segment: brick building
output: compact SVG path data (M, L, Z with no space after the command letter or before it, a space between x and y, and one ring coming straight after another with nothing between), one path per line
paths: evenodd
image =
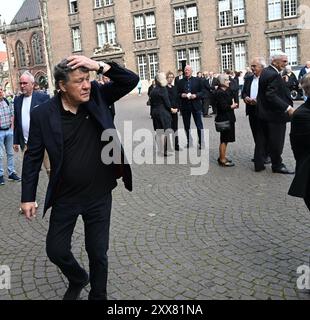
M0 26L0 33L4 43L6 44L10 74L11 90L16 93L19 89L19 77L23 72L27 70L31 72L41 87L47 87L47 71L43 36L40 12L39 0L25 0L17 13L9 25L4 24Z

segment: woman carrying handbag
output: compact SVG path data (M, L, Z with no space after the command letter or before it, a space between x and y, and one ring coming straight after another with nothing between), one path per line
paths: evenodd
M230 81L228 75L224 74L220 74L218 78L219 82L219 86L215 94L215 101L217 109L217 115L215 119L215 123L216 129L220 134L220 141L219 152L218 165L225 167L230 167L234 166L234 163L226 157L227 143L235 141L235 126L236 118L233 110L239 107L233 100L233 93L229 87Z

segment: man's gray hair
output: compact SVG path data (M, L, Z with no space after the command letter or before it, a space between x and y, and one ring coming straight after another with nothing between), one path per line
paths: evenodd
M286 57L288 56L285 52L281 51L277 51L279 52L276 52L272 55L270 57L270 62L274 62L272 61L279 59L284 56Z
M73 69L69 66L68 65L69 61L66 59L64 59L54 67L54 72L55 86L58 91L60 89L59 82L62 81L65 83L69 81L69 73L70 73L78 69L79 70L85 73L89 72L89 69L85 67L80 67L76 69Z
M260 65L264 68L267 66L265 58L261 57L257 57L253 60L257 60Z
M35 82L35 78L34 77L29 71L24 71L26 72L23 72L21 76L27 76L32 84L33 83Z
M310 73L309 73L305 75L304 76L301 80L301 86L304 91L305 95L308 97L310 97Z
M225 73L221 74L220 74L217 79L218 79L218 80L220 84L220 85L224 85L225 84L225 80L228 79L228 75Z
M161 87L165 87L167 85L167 81L166 76L164 72L158 72L155 77L155 79L156 83L160 85Z

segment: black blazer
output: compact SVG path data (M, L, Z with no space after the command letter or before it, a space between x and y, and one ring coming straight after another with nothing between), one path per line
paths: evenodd
M185 78L181 79L178 83L178 86L177 86L180 103L181 110L189 110L202 111L202 101L206 96L206 90L201 79L196 77L191 77L189 80ZM183 98L181 97L182 93L189 93L188 86L188 81L190 81L190 93L198 95L197 96L197 98L192 100L188 100L187 98Z
M259 80L259 86L257 100L257 114L260 119L270 122L284 123L290 120L287 112L286 111L289 105L293 106L293 102L291 98L290 93L281 76L271 65L263 70Z
M23 162L22 181L22 189L21 202L33 202L36 197L36 192L40 170L44 155L44 149L46 149L51 163L51 174L45 200L44 213L53 205L53 199L56 191L61 181L61 170L63 159L63 137L61 117L61 97L57 95L43 104L34 108L31 114L29 138ZM132 72L121 67L114 63L109 63L112 68L105 73L113 82L103 85L94 80L91 84L91 91L90 100L82 105L93 115L101 126L102 130L115 128L109 106L135 88L139 80L138 76ZM114 138L114 140L121 151L122 161L120 165L113 164L116 179L122 177L126 188L131 191L132 189L132 176L130 167L124 156L123 149L119 141Z
M243 100L244 99L247 97L250 97L251 91L251 87L254 77L254 75L252 75L245 78L244 83L243 89L241 95ZM256 113L256 105L252 105L246 104L246 115L251 115L249 114L255 115Z
M25 142L23 134L22 125L22 107L24 95L22 94L14 98L14 144L19 145L23 151L25 146ZM33 91L32 96L30 110L31 113L34 108L34 107L46 101L50 98L49 95L39 91Z
M179 105L180 103L176 86L173 86L173 84L170 88L168 85L166 86L168 93L169 98L171 106L171 107L179 109Z
M150 99L151 109L165 112L166 111L170 116L171 110L171 104L170 102L167 88L157 85L152 91L150 95Z
M296 165L295 176L289 190L289 195L304 198L310 195L310 101L308 98L308 101L299 107L294 113L291 120L291 125L290 140L293 153L296 161Z
M233 104L233 97L234 95L230 88L224 90L220 87L216 90L215 95L215 103L217 110L217 114L215 118L215 121L226 121L228 120L232 122L236 122L236 118L233 109L231 109L231 105Z
M213 77L211 85L209 79L206 79L206 78L202 80L203 84L205 88L206 99L207 98L212 99L214 97L214 93L216 89L215 90L215 86L219 86L219 82L217 78L215 77Z

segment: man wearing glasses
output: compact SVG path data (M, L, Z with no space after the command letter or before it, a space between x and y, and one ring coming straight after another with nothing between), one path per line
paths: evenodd
M21 75L20 80L20 87L21 95L15 97L14 102L14 151L18 152L20 148L24 152L27 146L29 132L30 122L30 112L37 106L41 104L49 99L49 95L39 91L34 91L34 86L35 80L33 76L30 72L26 71ZM44 166L49 176L50 167L47 155L44 159Z

